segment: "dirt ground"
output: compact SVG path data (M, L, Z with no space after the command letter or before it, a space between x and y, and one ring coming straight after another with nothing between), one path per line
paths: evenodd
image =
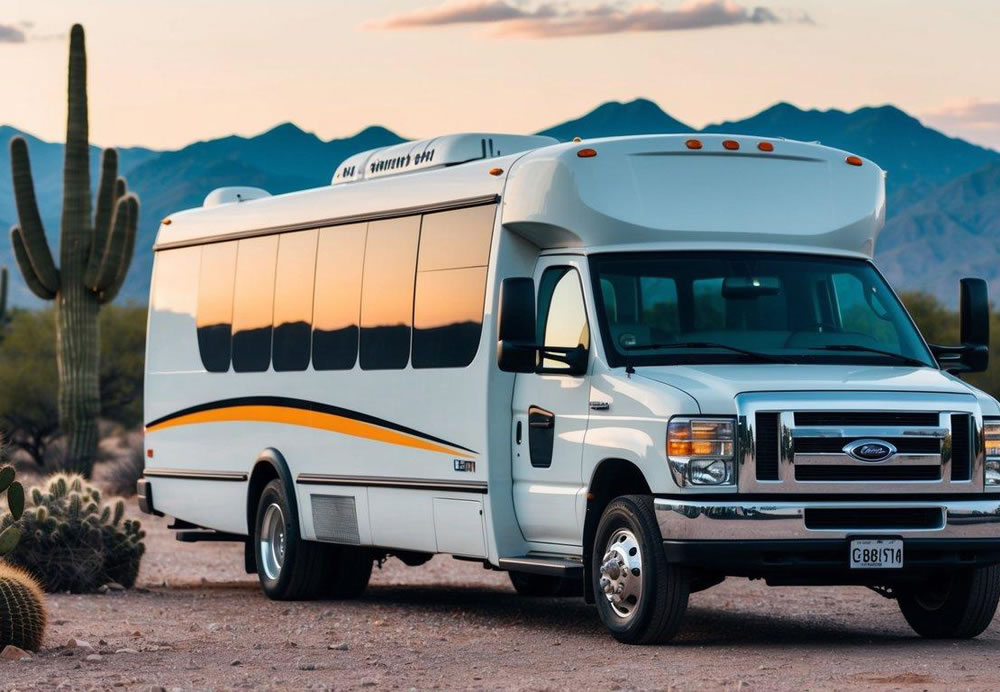
M351 602L280 603L268 601L242 569L242 548L232 544L184 544L174 541L165 520L147 519L148 547L137 590L103 595L53 595L48 598L50 621L45 648L30 661L0 662L0 689L347 689L351 688L594 689L830 689L878 687L884 689L995 689L1000 687L1000 620L977 640L965 642L929 642L914 637L893 602L862 588L773 588L737 579L693 596L686 624L677 642L661 647L628 647L616 643L604 632L594 609L577 598L529 599L516 596L504 573L487 571L478 565L439 556L423 567L410 568L393 559L375 574L365 598ZM64 648L70 638L86 639L95 651Z

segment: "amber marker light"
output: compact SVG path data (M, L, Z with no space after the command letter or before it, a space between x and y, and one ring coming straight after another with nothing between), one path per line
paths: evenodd
M697 139L689 139L685 142L686 148L694 150L698 150L702 148L702 142Z
M857 156L853 155L846 156L845 162L850 165L857 166L862 166L863 163L861 158Z
M170 218L165 218L162 222L163 225L170 225L172 222Z
M597 154L596 150L589 148L585 148L577 151L577 156L581 158L591 158L596 156Z
M730 150L737 150L741 147L738 142L734 140L724 140L722 144L725 149Z
M489 174L493 176L498 176L502 174L504 169L497 167L490 169Z
M760 151L767 152L771 152L775 149L772 143L764 141L757 143L757 147Z

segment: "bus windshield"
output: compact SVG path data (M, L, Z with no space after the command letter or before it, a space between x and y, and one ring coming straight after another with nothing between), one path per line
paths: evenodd
M591 270L603 339L611 366L755 362L900 365L938 367L906 311L874 266L866 260L823 256L750 252L672 252L668 253L624 253L591 256Z

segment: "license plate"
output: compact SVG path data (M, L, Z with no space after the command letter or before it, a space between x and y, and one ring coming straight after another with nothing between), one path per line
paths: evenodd
M899 539L857 539L850 542L850 569L895 569L903 567L903 541Z

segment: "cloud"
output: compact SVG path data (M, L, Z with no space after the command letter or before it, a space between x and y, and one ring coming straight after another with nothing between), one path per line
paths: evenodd
M777 11L761 6L749 8L742 6L731 0L696 0L672 9L659 2L636 4L605 0L584 8L561 3L524 4L515 0L454 0L438 6L399 14L368 24L366 28L382 30L398 30L473 24L492 26L494 36L529 38L546 38L634 32L658 32L688 30L745 24L812 23L810 16L801 11Z
M26 39L24 32L21 29L14 25L10 25L0 24L0 43L24 43Z
M924 114L923 119L926 123L949 134L956 135L977 143L1000 149L1000 101L972 101L964 104L945 107L937 111Z

